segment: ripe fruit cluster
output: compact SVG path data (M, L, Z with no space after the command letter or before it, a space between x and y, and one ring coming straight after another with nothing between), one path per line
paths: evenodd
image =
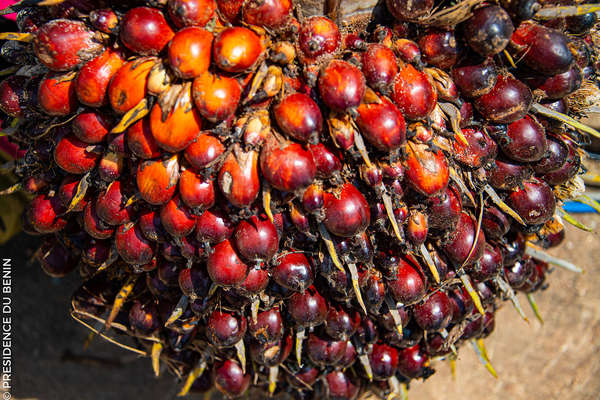
M528 250L559 245L565 235L558 210L563 200L581 193L582 135L564 122L580 110L570 98L583 84L589 90L598 62L593 16L535 20L523 1L459 5L443 19L433 9L450 7L430 0L386 0L390 18L371 21L366 30L340 26L327 16L298 16L292 0L69 0L53 6L25 8L18 13L19 41L6 41L1 51L18 70L0 83L0 108L27 154L15 163L15 172L33 197L23 220L26 231L45 237L38 257L45 272L58 278L77 268L84 282L72 298L73 314L78 320L103 322L106 336L116 332L137 338L129 349L152 357L156 372L160 362L185 382L182 394L214 388L231 397L241 396L249 389L304 398L354 399L368 389L390 399L412 380L433 374L431 360L451 357L463 342L488 336L494 329L494 314L504 299L515 300L515 291L531 293L544 287L549 266Z

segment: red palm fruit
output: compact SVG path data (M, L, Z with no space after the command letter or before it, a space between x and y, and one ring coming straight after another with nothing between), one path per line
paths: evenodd
M168 0L168 11L171 21L179 28L187 26L205 26L214 18L217 5L215 0Z
M292 192L298 189L304 188L310 185L315 178L316 172L316 168L311 153L304 149L300 144L288 142L279 143L277 139L269 137L261 152L260 163L262 175L272 186L280 190Z
M89 21L91 26L100 31L107 34L114 34L118 32L118 26L120 21L120 17L114 10L106 8L107 9L100 9L92 10L89 14Z
M452 323L456 324L462 322L468 316L470 316L474 309L474 305L472 300L466 289L463 287L458 287L448 292L450 300L452 309Z
M170 65L177 76L184 79L189 79L197 77L208 71L210 63L213 35L208 31L202 28L196 27L188 27L176 32L168 46L168 60Z
M104 222L110 225L121 225L130 221L134 216L133 204L127 207L123 207L129 198L125 193L125 185L119 181L115 181L110 184L105 192L100 194L99 195L96 201L96 213Z
M260 182L258 172L258 153L254 151L244 152L238 145L234 145L233 151L228 155L219 171L218 178L218 182L220 190L231 203L236 207L242 208L250 206L254 202L258 195L260 187Z
M313 16L304 20L300 31L298 35L298 45L302 54L307 58L314 59L320 56L333 53L338 49L341 44L341 35L337 25L331 20L322 16Z
M129 325L133 331L141 335L150 335L156 331L160 326L158 307L153 302L143 303L139 300L135 300L129 312Z
M419 46L421 50L424 62L444 70L449 70L456 62L458 57L459 51L457 44L456 38L453 31L435 29L431 29L424 34L419 40Z
M31 202L26 212L26 216L27 220L36 231L40 233L51 233L58 232L66 226L67 221L60 216L67 210L62 205L58 196L53 196L51 197L47 194L38 194Z
M278 307L275 307L268 310L258 313L255 322L250 318L248 325L249 334L256 340L261 343L274 342L282 338L284 330L283 321Z
M421 51L417 43L411 40L400 38L395 41L393 46L394 50L400 59L405 62L410 63L417 65L421 65Z
M50 238L49 238L45 240L37 253L37 258L42 268L47 275L56 278L62 278L75 269L77 265L77 259L71 251L65 247L58 241Z
M362 71L366 79L368 85L378 91L387 92L395 77L398 71L397 59L392 50L388 47L381 44L373 43L368 46L362 57Z
M179 181L179 186L178 190L181 200L189 207L196 210L201 211L211 208L215 202L215 193L213 180L209 178L205 178L201 175L194 172L193 170L187 169L182 172Z
M319 369L311 365L304 363L302 367L298 371L294 371L294 373L286 374L286 380L292 387L297 389L304 390L307 386L312 386L316 382L319 377L320 373Z
M339 400L353 400L357 398L360 390L360 386L352 381L348 373L340 371L331 371L325 377L325 382L327 386L329 398Z
M393 279L386 280L386 287L389 292L395 301L405 304L411 304L421 299L425 293L427 285L427 280L416 260L411 256L404 256L395 259L393 267Z
M259 267L251 268L244 282L240 285L238 289L241 294L245 296L252 296L261 294L267 287L269 283L269 272L265 269Z
M324 200L323 189L321 185L317 184L311 184L304 192L302 198L302 205L305 210L311 213L319 213L322 209L324 204Z
M12 117L20 117L27 115L33 105L32 103L35 99L30 98L30 93L26 90L28 81L27 77L15 75L11 75L0 83L0 110L8 115Z
M348 341L348 339L354 335L360 324L361 319L358 312L347 311L341 307L337 306L330 306L328 312L325 330L327 334L335 340Z
M554 171L544 174L542 178L545 182L551 185L560 185L565 183L569 180L576 175L580 168L581 164L581 158L575 147L569 144L567 157L561 167Z
M245 0L216 0L218 8L225 20L231 23L235 23L238 22L238 18L241 13L242 6Z
M65 116L74 113L78 106L77 97L75 91L75 75L72 73L61 74L49 73L41 80L37 95L37 99L38 105L44 113L54 116Z
M245 375L242 369L237 362L228 359L223 362L217 363L213 369L213 379L215 387L224 394L228 396L238 397L245 393L249 386L251 377L248 373Z
M522 181L532 176L533 172L530 166L506 160L507 159L499 158L494 161L494 164L486 171L487 181L493 187L497 189L511 189L521 184Z
M73 174L84 174L92 170L95 166L100 156L97 152L89 148L89 145L81 141L74 136L70 135L66 135L61 138L56 145L54 151L54 159L57 165L66 172Z
M510 123L522 118L527 114L532 101L532 94L530 89L521 82L507 75L499 75L495 84L491 91L475 99L474 104L475 108L488 120L498 123Z
M176 103L172 109L168 110L158 102L154 105L150 114L150 127L154 138L159 147L174 153L185 149L194 139L200 133L202 126L202 119L199 113L193 106L190 85L186 85L178 96Z
M113 77L125 62L123 53L121 51L108 48L102 54L85 64L78 73L75 83L77 97L81 103L93 107L101 107L107 103L107 91L110 82Z
M399 20L413 20L426 15L433 9L434 4L434 0L420 0L409 2L401 0L386 0L387 7L394 17Z
M279 239L277 230L275 226L269 219L253 216L246 220L241 221L237 226L233 235L233 242L238 252L245 260L255 262L268 261L276 254L279 247Z
M83 213L83 227L86 232L91 236L96 239L107 239L113 236L115 228L106 224L105 222L101 220L97 214L95 205L92 201L85 206Z
M527 224L533 225L542 224L551 219L554 214L556 204L552 189L546 184L536 179L531 181L523 182L522 187L516 189L509 195L508 202L511 207L520 215Z
M319 135L323 127L323 118L320 110L317 104L307 95L300 93L296 93L287 96L278 104L272 109L277 123L280 129L286 134L302 142L309 142L315 144L319 143Z
M196 239L201 242L207 242L213 244L219 243L226 239L230 238L232 235L235 227L232 221L228 218L226 214L221 211L215 209L211 209L203 212L201 215L197 217L196 230Z
M311 266L305 255L301 253L289 253L277 258L271 270L271 277L276 283L287 289L299 292L303 291L313 283L314 278Z
M62 181L58 190L57 194L63 207L68 208L75 195L77 192L77 188L80 182L81 181L79 177L71 175L67 175ZM84 207L88 204L89 196L86 196L78 202L76 206L71 211L78 212L83 211Z
M419 246L424 243L427 238L428 232L428 222L427 215L420 211L416 210L412 210L410 214L406 228L406 236L409 241L415 246Z
M435 331L443 329L448 326L452 317L452 308L450 300L446 293L441 291L438 291L429 296L425 301L414 306L412 314L417 324L424 330L431 331Z
M508 218L501 210L496 207L487 207L484 209L484 213L482 217L482 229L484 230L486 237L492 240L499 240L507 234L510 228L510 222Z
M185 149L184 153L185 159L195 168L199 170L207 167L213 164L224 152L225 148L219 139L206 133L202 133Z
M465 327L461 339L468 340L481 335L483 328L483 323L484 319L481 315L477 314L469 322Z
M236 286L243 283L248 273L248 267L239 257L237 253L234 249L230 240L225 240L214 246L213 251L209 256L207 262L207 270L213 282L217 285L227 287Z
M493 59L489 58L482 63L473 65L466 65L455 67L452 71L452 77L454 82L458 87L462 95L470 98L482 96L492 90L496 83L498 75L496 69Z
M309 234L311 229L311 224L309 216L302 210L294 205L291 209L289 213L289 218L296 229L300 232L307 234Z
M496 5L488 5L475 10L470 18L464 24L464 35L470 47L482 56L492 56L501 52L506 48L514 31L514 27L510 17L506 11L501 7Z
M381 169L374 165L368 166L363 164L360 168L360 175L364 182L368 185L372 187L377 187L382 184L383 178L383 173Z
M168 236L167 233L163 227L160 218L159 212L152 210L145 210L140 213L138 223L143 234L146 239L156 242L164 242L168 240Z
M217 67L227 72L236 73L247 71L254 66L261 56L264 49L259 36L249 29L242 27L230 27L220 32L215 39L213 45L213 60Z
M99 267L109 259L112 245L111 241L105 240L96 240L92 239L84 243L82 247L82 254L81 252L82 261L85 263L95 267Z
M245 317L239 316L232 312L223 312L215 309L207 319L207 330L206 335L210 342L218 346L228 347L233 345L243 338L247 328L247 323Z
M347 62L339 60L333 60L321 71L318 81L318 87L321 98L326 105L334 110L343 112L345 110L359 106L366 92L366 80L360 69Z
M147 92L146 87L150 71L155 64L154 60L141 58L133 60L123 65L114 75L108 87L108 99L114 111L118 114L123 114L133 108L146 96Z
M393 99L396 105L405 117L409 119L416 120L426 118L433 110L437 103L437 93L435 89L424 72L418 70L410 64L404 64L400 69L394 81L393 92Z
M41 193L44 189L48 187L55 176L55 174L51 172L34 175L27 177L23 183L23 190L28 193L33 194ZM72 177L71 175L67 177ZM74 177L76 181L76 177ZM61 201L62 203L62 196Z
M213 123L224 121L234 114L238 106L241 96L241 87L237 80L233 78L221 75L214 74L210 72L205 72L194 80L192 91L195 105L202 116Z
M179 179L179 165L177 156L173 156L166 160L153 160L140 163L137 171L136 180L141 197L147 202L153 205L161 205L167 203L175 192L176 186Z
M189 208L185 205L179 196L176 195L164 205L162 207L160 211L160 216L162 225L166 231L174 237L180 238L188 235L195 229L196 219Z
M325 218L323 222L328 231L338 236L345 237L351 237L362 232L368 227L370 220L370 211L369 206L364 196L355 186L350 183L347 183L331 192L324 193L324 208Z
M380 308L384 300L385 294L385 286L380 274L374 273L365 273L360 276L359 281L360 288L367 306L370 311L377 312Z
M98 41L94 32L90 31L83 22L64 19L56 19L46 23L37 30L33 42L33 49L40 62L53 71L65 71L72 70L95 57L103 51L103 45Z
M269 29L275 29L281 27L289 21L292 8L292 0L251 0L245 2L242 9L242 17L243 21L251 25L260 26Z
M317 366L323 367L336 365L344 355L346 348L346 341L339 341L333 340L325 336L320 336L314 333L310 333L306 345L307 354L310 360Z
M77 115L73 121L71 126L74 134L78 139L86 143L95 144L102 142L106 138L110 131L112 122L109 116L99 111L91 109L89 109Z
M506 137L501 137L498 141L503 152L509 157L514 160L522 162L532 162L540 160L546 153L548 147L544 127L528 115L508 125Z
M136 122L127 129L126 136L127 145L130 151L136 156L142 159L158 158L162 154L152 134L150 126L150 122L148 118L143 118Z
M388 100L384 99L381 103L363 103L357 108L358 116L356 120L361 132L368 142L379 150L389 152L399 148L406 142L406 124L402 115L396 106Z
M344 37L343 41L343 45L345 50L357 51L366 50L367 45L364 39L357 33L347 33Z
M477 230L476 222L469 214L463 212L452 238L442 247L445 253L453 264L457 266L466 265L470 265L478 261L482 256L484 250L485 240L485 235L483 231L480 231L476 243L472 252L470 251L473 247Z
M255 342L251 342L250 349L251 358L257 363L269 367L274 367L284 362L289 356L293 347L292 342L292 335L288 335L281 340L265 344Z
M394 347L381 343L377 343L373 345L369 358L373 373L374 378L378 380L385 380L390 378L395 375L398 365L398 352Z
M462 202L460 194L455 186L449 186L437 196L429 197L429 206L427 209L429 213L428 218L429 227L435 230L445 231L448 230L452 231L454 230L462 212Z
M454 156L456 160L469 167L475 169L480 168L496 158L498 150L496 142L482 129L466 128L461 130L467 142L467 145L458 140L454 140L452 144L454 151Z
M321 142L315 145L308 145L307 147L311 154L316 167L316 177L326 179L331 177L342 169L342 164L340 158Z
M126 263L136 265L144 265L149 263L154 256L154 247L152 243L145 239L138 224L128 223L117 228L115 235L115 242L117 251L121 257Z
M503 266L503 258L502 253L498 247L486 243L482 257L479 262L471 266L467 271L469 275L474 279L481 282L488 280L496 276Z
M521 260L518 260L512 265L504 268L504 276L512 288L517 289L521 288L525 283L529 279L533 273L534 267L534 263L530 257L525 257Z
M526 66L536 71L546 75L556 75L567 71L570 67L574 59L573 55L568 46L568 39L566 35L558 31L539 24L533 21L524 21L517 28L511 36L511 45Z
M441 150L434 152L428 149L428 146L424 144L412 144L406 147L407 153L405 176L407 181L413 189L424 195L429 197L437 194L446 188L449 180L449 172L447 160Z
M536 77L525 80L530 86L535 88L536 94L540 93L545 98L556 100L561 99L580 88L583 80L583 76L580 68L576 64L572 64L568 70L562 73L548 77Z
M504 266L510 266L516 262L524 257L525 249L525 240L523 235L513 232L509 232L507 236L505 245L500 248L503 254Z
M532 259L533 265L533 271L531 275L530 275L519 289L519 291L527 293L531 293L536 291L540 289L544 283L546 277L546 273L548 269L548 264L543 262Z
M174 35L173 31L165 19L163 13L157 9L148 7L136 7L128 11L123 18L120 27L120 37L121 41L127 48L135 53L142 55L156 55L161 52Z
M125 145L125 133L121 133L113 137L108 146L108 150L102 157L97 168L99 177L106 182L112 182L120 177L124 167L124 162L126 154Z
M319 294L313 286L311 286L303 292L295 292L287 301L287 307L288 311L297 325L303 327L308 327L320 325L324 322L327 316L327 312L328 308L326 300Z

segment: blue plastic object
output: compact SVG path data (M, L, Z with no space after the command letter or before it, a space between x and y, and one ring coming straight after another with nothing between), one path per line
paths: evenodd
M562 209L568 213L592 213L596 212L593 208L585 204L573 201L569 201L571 202L566 202Z

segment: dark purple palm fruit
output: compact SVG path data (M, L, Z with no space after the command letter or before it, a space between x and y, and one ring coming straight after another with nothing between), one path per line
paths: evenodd
M448 296L445 292L439 291L432 294L421 303L417 304L413 309L413 316L418 325L424 330L431 331L441 330L446 328L452 319L452 308L450 300Z
M451 262L457 266L473 264L481 258L483 253L485 241L485 235L483 231L479 229L479 235L477 235L477 224L474 218L469 215L464 211L461 215L459 222L451 240L446 243L443 247L443 251L448 257ZM473 249L474 242L475 245Z
M305 329L319 325L326 321L328 308L327 301L319 294L314 286L312 286L302 292L295 292L286 302L287 309L297 327L296 340L296 357L299 364L301 363L302 342L305 334Z
M515 189L509 196L509 204L523 219L527 224L534 225L542 224L548 221L554 214L556 203L554 195L551 188L546 184L538 180L530 180L523 183L522 188Z

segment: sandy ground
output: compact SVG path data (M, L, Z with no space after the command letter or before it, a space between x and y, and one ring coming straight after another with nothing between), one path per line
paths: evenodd
M536 297L545 320L544 326L537 322L523 297L521 301L532 322L526 324L509 304L499 311L495 332L485 343L499 378L495 380L480 364L471 348L465 346L459 353L456 380L452 381L449 366L444 363L436 365L438 372L424 384L416 382L409 392L409 399L447 400L554 399L587 400L600 399L600 269L600 241L597 235L587 235L568 226L567 241L553 254L569 259L587 270L581 275L558 269L550 276L551 288ZM78 278L75 274L62 280L49 279L35 263L28 262L37 244L36 239L22 235L0 249L0 258L13 258L13 353L13 398L49 400L157 399L173 399L177 389L171 377L156 379L151 374L149 360L136 358L123 350L96 339L86 351L82 345L88 332L68 316L70 295L77 286ZM600 215L579 217L596 230L600 229ZM82 355L97 357L100 362L88 358L82 363Z

